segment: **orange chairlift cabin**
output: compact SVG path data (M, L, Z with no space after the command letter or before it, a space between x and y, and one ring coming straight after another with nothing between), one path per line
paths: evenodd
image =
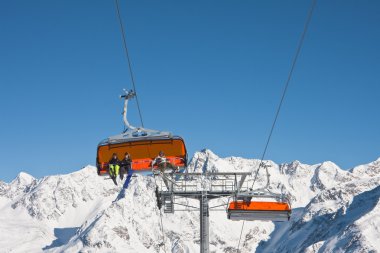
M258 170L262 167L266 168L267 181L265 187L259 188L254 190L250 189L246 191L239 191L233 196L233 200L228 204L227 211L227 218L231 220L240 220L253 221L257 220L268 221L286 221L290 220L291 210L290 202L283 192L280 194L271 192L269 189L270 181L270 176L268 169L269 165L265 165L261 163Z
M107 175L109 171L108 163L113 153L116 153L119 159L123 158L125 153L127 152L131 155L132 161L132 170L137 171L144 171L152 169L152 162L161 150L164 152L170 163L181 168L187 167L187 152L184 140L179 136L173 135L172 133L148 129L140 127L138 128L130 125L127 119L127 115L128 101L136 96L135 91L128 91L124 90L126 94L119 97L124 99L124 105L123 118L126 130L121 134L105 139L98 144L97 151L97 157L96 162L98 175Z

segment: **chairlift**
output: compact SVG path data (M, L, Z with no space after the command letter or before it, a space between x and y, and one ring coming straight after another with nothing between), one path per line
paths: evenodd
M97 157L96 162L98 175L105 175L109 174L109 167L108 163L113 153L116 153L119 159L123 158L125 153L127 152L131 155L132 161L132 170L137 171L146 171L152 169L152 162L153 160L161 150L164 151L169 162L181 169L185 168L187 165L187 152L185 142L181 137L168 132L148 129L140 127L138 128L130 125L127 119L127 108L129 100L136 96L135 91L126 91L125 90L125 95L120 96L124 101L124 106L123 117L126 130L122 133L105 139L98 144L97 151Z

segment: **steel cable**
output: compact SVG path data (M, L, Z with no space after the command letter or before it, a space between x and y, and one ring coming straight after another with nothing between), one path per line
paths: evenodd
M291 66L283 91L275 116L274 120L271 127L267 140L261 159L259 166L255 174L252 186L252 188L257 179L259 171L263 164L263 161L265 157L275 126L277 122L278 117L281 110L284 99L287 92L288 88L290 82L297 62L300 52L302 48L305 37L311 20L313 13L317 0L312 0L312 1L308 14L304 27L303 31L296 50ZM238 245L237 250L238 253L239 251L240 243L244 226L244 220L243 222ZM268 178L268 174L267 172L267 176Z
M132 84L133 85L133 89L136 94L136 101L139 115L142 128L143 127L144 127L142 115L139 102L137 93L135 83L134 77L132 69L131 62L127 45L126 41L126 37L124 28L120 12L119 1L117 0L115 0L115 7L116 5L117 14L120 26L121 34L122 34L123 44L125 51L126 57L128 62L128 66Z

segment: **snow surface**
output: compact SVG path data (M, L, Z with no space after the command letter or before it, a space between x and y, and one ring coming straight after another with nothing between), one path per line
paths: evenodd
M154 178L140 175L133 177L129 189L123 189L102 177L97 176L95 167L88 166L78 171L65 175L48 176L41 179L36 179L25 173L21 173L9 184L0 181L0 252L194 252L199 252L199 215L197 211L162 214L163 234L160 225L160 212L156 205ZM243 252L380 252L380 167L380 158L372 163L358 166L348 171L343 170L330 161L310 166L296 161L289 164L276 164L271 161L266 161L270 166L271 190L275 192L285 192L291 201L293 212L290 222L277 223L260 221L245 222L240 249ZM227 220L226 211L210 212L210 252L237 252L237 248L242 222ZM235 157L220 158L209 150L204 150L195 154L189 165L189 172L216 171L222 172L237 171L256 171L260 160ZM265 171L261 169L257 187L266 185ZM211 200L210 206L227 203L227 199ZM182 200L197 207L197 202ZM253 179L249 179L246 184L251 184Z

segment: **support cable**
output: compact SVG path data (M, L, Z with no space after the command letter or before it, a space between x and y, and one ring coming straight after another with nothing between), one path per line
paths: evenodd
M305 37L312 17L313 13L317 0L312 0L310 8L308 14L301 37L298 44L291 66L283 91L275 116L274 120L272 124L266 144L263 152L259 166L255 174L252 186L252 188L257 179L259 171L263 164L263 161L265 157L275 126L277 122L278 117L282 107L283 102L287 92L289 84L291 80L297 61L302 48ZM238 253L239 251L240 243L244 226L245 221L243 221L238 245L237 250ZM267 175L268 177L268 172Z
M139 115L142 128L143 127L144 127L141 110L140 107L136 89L134 77L132 69L131 62L127 45L126 41L126 37L124 28L120 12L119 4L119 0L115 0L115 4L117 12L118 20L119 20L120 28L123 40L123 44L125 51L126 57L128 62L128 66L131 80L133 87L133 89L136 94L136 101Z
M300 40L298 44L296 52L292 62L291 68L289 72L281 98L275 116L274 120L272 124L268 138L262 155L260 164L258 170L257 169L252 186L253 185L257 179L258 173L262 165L273 133L279 114L281 110L284 99L288 89L288 87L292 77L296 63L297 63L298 57L302 48L303 42L308 29L317 0L312 0L312 2L304 27Z

